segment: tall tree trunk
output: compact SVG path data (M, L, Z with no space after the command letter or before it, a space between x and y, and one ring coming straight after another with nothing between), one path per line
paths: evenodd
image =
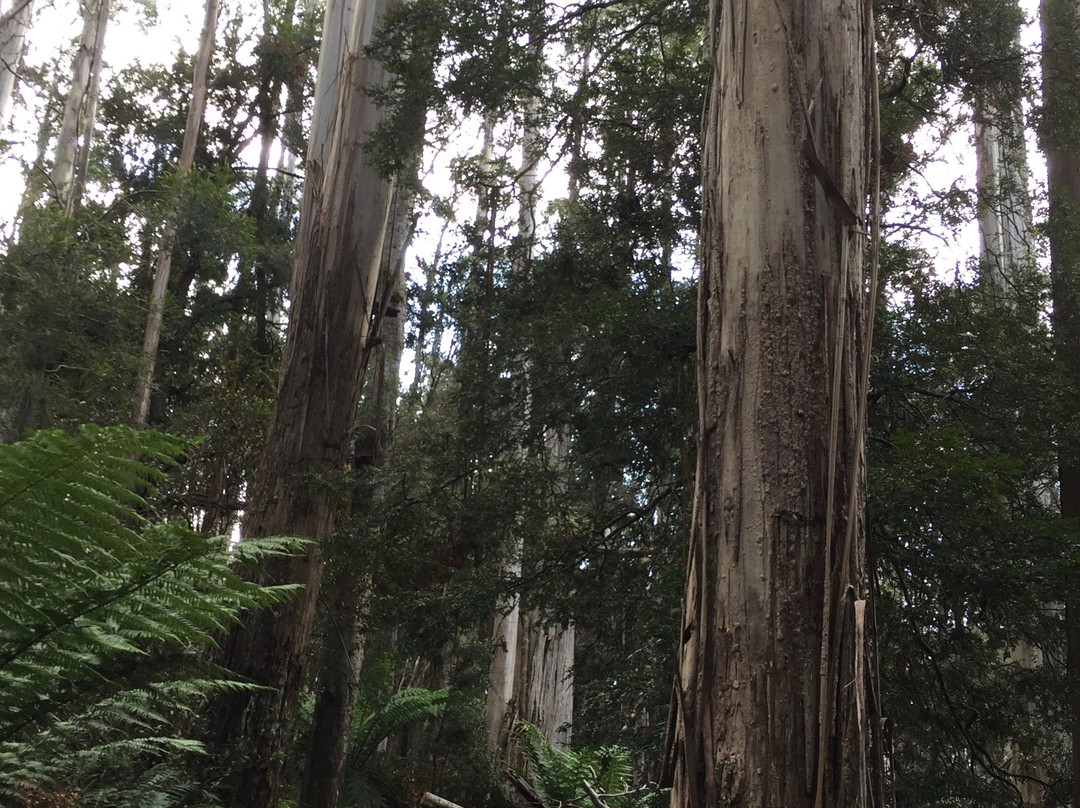
M296 245L306 243L310 238L314 218L310 213L317 205L317 199L330 154L334 115L338 107L338 95L346 75L346 63L349 52L348 38L353 26L357 4L365 0L327 0L325 7L324 20L307 154L305 160L305 179L301 209L302 213L296 237Z
M1080 389L1080 147L1080 120L1073 114L1080 99L1080 4L1074 0L1043 0L1041 5L1044 124L1039 134L1047 162L1049 209L1047 228L1050 246L1053 313L1052 322L1057 355L1075 396ZM1065 586L1065 625L1067 645L1066 678L1067 725L1072 736L1072 804L1080 807L1080 595L1075 571L1070 585ZM1077 530L1080 525L1080 436L1067 423L1073 419L1067 412L1058 436L1061 515Z
M1026 265L1031 259L1029 232L1031 224L1031 202L1027 187L1028 172L1020 111L1000 108L976 114L975 139L979 201L980 255L984 270L993 286L1003 293L1009 293L1013 288L1016 270Z
M1023 93L1021 72L1017 70L1012 76L1005 74L991 85L980 88L982 96L975 101L975 121L976 183L979 197L980 255L984 279L1002 295L1011 295L1014 290L1017 271L1031 262L1032 255L1029 238L1032 216L1023 116L1020 101ZM1020 31L1018 26L1012 34L1017 63L1021 62Z
M311 734L299 803L302 808L337 808L348 751L365 644L365 627L372 582L370 567L357 560L364 548L351 545L333 561L326 588L327 632L315 687L316 695ZM406 292L404 255L411 238L413 219L413 194L404 183L396 188L392 210L383 286L388 292L380 296L380 305L386 302L379 329L380 354L374 378L368 379L369 399L359 424L354 452L356 474L381 465L392 444L404 342ZM373 502L384 498L381 486L372 491ZM372 503L358 503L362 511Z
M309 166L302 218L311 217L303 242L297 244L288 332L277 399L264 452L249 501L243 528L244 536L297 535L313 539L303 556L269 561L264 572L268 582L302 584L304 588L277 610L254 613L228 636L223 651L225 665L269 690L223 695L217 705L212 742L219 750L227 749L236 771L228 804L240 808L271 808L280 798L283 759L290 744L305 656L321 582L323 561L318 541L332 529L340 495L333 481L340 474L347 454L368 351L369 323L375 297L391 190L359 146L383 115L366 90L385 84L384 67L363 51L390 0L366 0L357 7L349 37L349 50L338 91L325 178L316 163Z
M274 54L261 57L263 71L254 102L258 118L259 154L248 211L253 220L256 244L265 248L270 239L270 186L269 173L271 152L279 133L280 98L283 80L280 69L272 69ZM265 255L256 252L254 268L255 290L255 328L254 349L260 355L268 355L272 346L269 330L270 326L272 281L268 275ZM294 26L296 0L285 0L276 36L280 38ZM263 45L268 45L275 35L268 2L264 2Z
M156 264L139 371L132 413L132 425L139 429L146 425L157 353L160 341L165 298L171 271L172 249L177 227L176 216L170 216L165 225ZM177 175L185 176L193 168L196 146L206 107L208 71L214 48L220 0L206 0L204 21L193 69L192 92L177 169Z
M699 309L698 375L700 419L696 488L677 693L677 759L671 805L682 808L742 805L769 808L868 806L872 801L873 762L867 646L864 493L865 372L869 343L862 273L873 126L874 65L871 5L864 0L778 0L753 5L712 1L710 26L715 69L704 130L702 257Z
M16 0L0 17L0 127L4 126L8 117L25 49L25 41L32 19L34 0Z
M110 12L110 0L85 0L83 7L83 30L72 68L72 82L67 95L51 178L55 197L69 216L81 202L81 192L85 185L85 173L96 115L97 95L103 58L104 39Z

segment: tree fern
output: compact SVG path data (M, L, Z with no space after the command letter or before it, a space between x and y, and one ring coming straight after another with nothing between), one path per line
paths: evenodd
M632 789L634 772L629 749L618 746L606 746L596 750L581 749L561 751L553 748L534 725L520 720L514 727L512 739L519 748L526 763L525 769L516 773L524 779L547 806L574 806L578 808L595 808L593 798L589 794L585 783L603 803L611 808L634 808L646 804L656 792L654 788Z
M434 691L423 688L406 688L393 694L387 702L374 708L362 703L357 704L341 795L341 805L347 808L362 806L366 808L389 804L388 795L395 791L395 784L387 771L371 765L371 759L384 739L415 722L441 716L450 697L450 689Z
M287 589L260 587L238 574L237 565L256 564L264 556L291 552L299 542L283 539L247 541L230 551L224 539L203 537L182 525L155 521L151 503L164 466L175 461L185 451L183 442L151 431L86 427L75 435L48 430L15 445L0 446L0 604L0 799L57 782L93 782L93 772L139 757L144 763L200 751L199 744L175 734L199 700L221 688L242 687L203 661L198 653L243 610L278 602Z

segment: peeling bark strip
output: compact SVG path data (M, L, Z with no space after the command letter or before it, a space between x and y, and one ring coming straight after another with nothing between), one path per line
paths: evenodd
M677 756L672 807L758 806L765 808L868 806L877 792L876 696L869 685L865 621L864 366L869 340L862 258L870 236L866 216L873 142L874 65L871 5L865 0L712 0L710 25L715 69L704 132L702 266L700 285L698 367L700 423L695 503L676 700Z
M280 801L284 760L290 743L305 658L324 564L317 541L331 531L340 497L335 484L347 453L368 350L369 328L392 189L368 160L360 144L384 114L366 90L386 84L383 66L364 52L372 32L391 0L366 0L358 4L337 89L325 175L315 165L309 167L301 219L310 221L298 243L291 288L292 304L276 405L243 528L243 536L298 535L316 540L302 557L275 560L265 565L267 582L304 584L303 589L279 608L252 615L229 635L222 651L225 665L269 690L254 693L229 693L218 699L211 745L227 756L235 772L226 804L238 808L270 808Z

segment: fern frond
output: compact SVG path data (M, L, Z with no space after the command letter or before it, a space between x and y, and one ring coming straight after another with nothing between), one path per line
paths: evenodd
M251 687L235 682L200 659L198 651L214 643L214 636L234 622L241 611L279 602L291 589L262 587L237 573L234 563L256 564L265 557L297 551L300 541L280 538L248 541L233 555L224 539L203 537L183 525L154 523L152 504L165 467L176 462L187 448L183 441L157 433L118 427L85 427L76 435L46 430L21 443L0 447L0 580L0 797L55 782L73 783L79 777L92 783L94 770L201 753L201 745L176 733L175 725L198 701L219 690Z
M373 710L358 709L359 714L354 720L354 726L350 747L350 755L361 765L372 756L384 738L418 720L437 717L442 714L450 695L449 689L434 691L423 688L406 688L392 695L386 703Z

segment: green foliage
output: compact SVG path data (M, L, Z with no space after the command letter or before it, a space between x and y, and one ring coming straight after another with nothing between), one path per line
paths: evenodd
M10 798L24 788L74 787L90 805L102 786L116 799L122 790L102 775L139 762L142 770L152 761L200 752L201 746L180 728L194 724L201 699L223 688L247 687L201 660L200 653L245 610L278 603L290 587L262 588L239 573L268 556L288 553L298 548L295 539L250 540L230 549L223 538L208 538L153 516L155 485L164 478L160 466L175 463L187 451L184 442L154 432L85 426L77 435L45 430L25 441L0 448L0 531L6 551L0 559L0 794ZM124 804L149 803L146 782L128 771Z
M1041 765L1051 783L1062 771L1060 695L1063 691L1061 613L1051 607L1071 585L1062 563L1079 550L1058 519L1052 494L1056 471L1056 425L1067 424L1074 402L1052 360L1051 342L1043 312L1046 302L1046 280L1017 268L1008 301L990 285L933 279L920 252L890 245L882 262L893 301L880 310L872 385L869 483L872 541L878 585L877 626L885 714L894 718L894 765L898 805L1008 806L1016 803L1015 781L1005 767L1005 750L1018 748ZM1044 663L1035 669L1020 664L1026 650L1043 655Z
M118 282L118 264L131 259L118 209L88 206L69 221L55 207L28 210L23 219L19 242L0 257L0 367L0 441L17 440L25 430L54 426L72 427L83 422L114 422L126 410L132 394L142 316L140 300Z
M441 717L452 695L448 689L434 691L423 688L406 688L395 693L384 703L374 707L359 702L355 712L341 796L341 808L376 808L397 802L400 788L385 766L375 765L372 760L379 746L389 737L419 722Z
M594 750L584 748L561 751L551 747L536 727L528 722L518 722L510 736L524 757L526 765L518 774L524 778L547 807L572 806L576 808L597 808L594 799L598 798L610 808L636 808L647 804L655 795L655 790L631 788L635 771L630 750L619 746L607 746Z

